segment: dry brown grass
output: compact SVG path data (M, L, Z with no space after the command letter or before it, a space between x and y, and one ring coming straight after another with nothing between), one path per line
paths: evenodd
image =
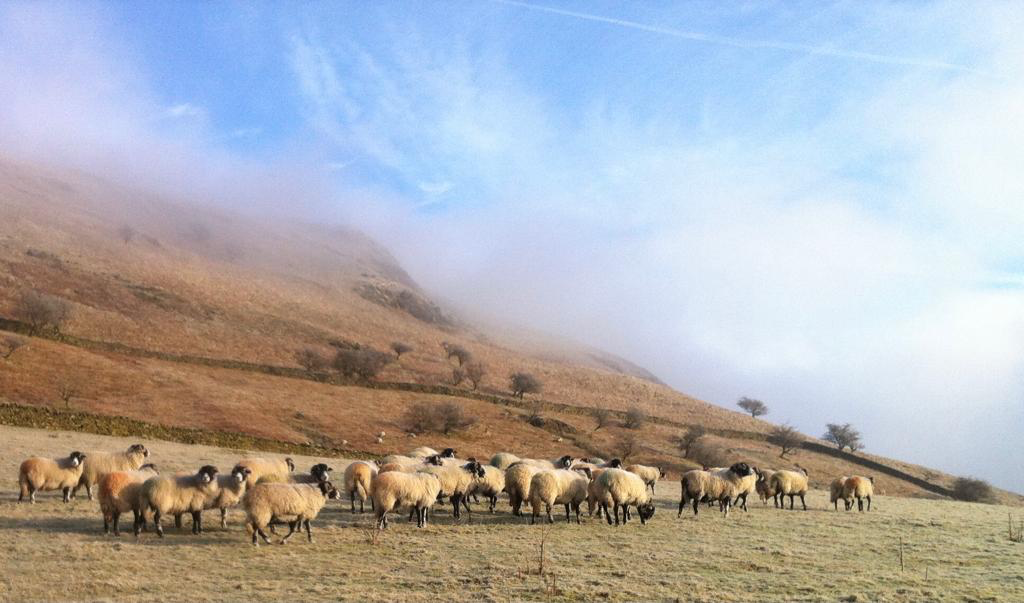
M59 455L73 449L122 449L133 439L0 427L0 561L5 568L0 583L0 601L268 601L272 600L435 601L441 598L493 601L541 600L846 601L1024 601L1024 547L1006 538L1005 507L877 496L872 513L833 512L823 491L813 491L809 497L810 512L779 511L754 502L749 513L735 512L726 520L714 511L676 519L678 482L658 484L658 511L651 524L612 528L593 518L579 526L556 523L547 535L543 576L538 574L539 545L545 529L511 517L504 502L495 515L477 512L471 525L452 525L450 512L435 508L435 523L421 531L399 519L379 539L368 538L369 515L354 515L332 502L314 524L314 544L295 538L288 546L251 547L236 510L226 531L214 527L198 538L170 528L164 541L146 533L137 543L131 536L103 537L97 505L80 499L66 506L51 495L41 495L38 505L18 504L14 493L17 462L30 454ZM245 452L146 440L155 460L164 470L186 470L208 463L226 467ZM899 568L899 539L904 541L905 571ZM298 458L300 468L323 459Z

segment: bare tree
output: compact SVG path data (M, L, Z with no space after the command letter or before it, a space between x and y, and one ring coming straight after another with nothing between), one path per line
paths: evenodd
M29 325L29 336L37 335L45 330L50 329L57 333L70 316L71 310L70 303L65 299L32 290L27 290L22 293L15 305L14 312L16 317Z
M769 443L779 446L781 449L780 457L785 458L788 453L800 446L803 438L795 428L787 424L774 427L770 433L768 439Z
M616 439L613 451L616 454L612 455L621 459L623 463L636 454L641 449L639 438L634 434L627 434Z
M455 367L452 369L451 382L452 386L457 386L466 380L466 371L461 367Z
M439 424L440 430L443 434L447 435L454 431L461 431L475 424L477 418L469 416L465 413L463 407L455 403L447 402L439 405Z
M70 400L75 397L79 396L80 392L80 388L73 382L69 381L61 381L58 385L57 392L59 397L64 403L66 408L70 408Z
M412 433L418 433L438 432L448 435L453 432L465 429L475 424L477 419L466 414L462 406L451 402L442 403L418 402L409 407L404 414L402 422L404 427Z
M737 402L737 406L750 413L753 418L767 414L769 411L768 407L762 402L759 400L743 397Z
M392 342L390 348L396 354L396 359L400 359L401 355L412 351L414 349L405 343L396 341L397 342Z
M528 412L527 417L527 422L536 427L540 427L544 425L545 421L542 415L543 409L543 402L536 400L529 404L527 408Z
M357 349L339 349L333 363L334 368L347 377L353 377L368 381L377 375L388 364L394 360L392 355L366 347Z
M466 365L465 370L466 378L471 382L473 390L477 389L483 378L486 373L486 366L480 362L472 362Z
M695 425L689 427L687 430L675 438L676 445L683 454L684 458L689 458L693 447L698 441L706 435L706 430L703 426Z
M445 342L441 344L446 353L449 360L454 357L458 362L460 367L469 362L473 355L466 349L462 345Z
M633 406L627 410L625 416L622 426L629 429L636 429L642 426L647 420L647 416L645 412L638 407Z
M128 225L123 225L117 229L117 234L118 238L122 240L125 245L131 242L134 238L136 234L135 229Z
M595 419L596 425L593 431L596 431L606 426L610 423L612 415L610 410L605 408L594 408L591 412L592 417Z
M328 367L329 363L328 359L319 350L308 347L300 350L295 353L296 362L307 371L314 372L323 371Z
M704 437L693 443L690 452L690 458L699 463L704 467L723 467L730 465L730 454L720 446L714 444Z
M849 446L851 452L854 452L862 447L861 434L849 423L841 425L828 423L826 433L821 437L826 441L835 444L840 451Z
M510 389L515 397L523 398L524 394L539 393L542 389L542 383L530 373L521 372L517 372L510 375Z
M2 341L2 346L0 346L0 357L5 360L9 359L14 352L25 345L25 341L21 338L13 336L6 336Z

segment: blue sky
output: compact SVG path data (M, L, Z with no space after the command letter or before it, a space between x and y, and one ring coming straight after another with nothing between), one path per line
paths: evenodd
M173 193L319 220L351 222L385 242L426 288L474 313L536 327L616 351L648 367L681 390L727 406L743 394L766 400L774 419L818 435L827 421L860 425L870 450L989 479L1024 492L1024 454L1017 443L1024 418L1024 139L1024 6L1015 3L719 2L397 2L308 4L206 3L5 4L0 10L0 142L15 152L120 175Z

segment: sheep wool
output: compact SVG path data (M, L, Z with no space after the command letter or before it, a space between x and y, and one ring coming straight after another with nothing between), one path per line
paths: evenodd
M758 473L758 478L755 485L755 490L765 506L769 498L772 498L776 507L779 507L779 501L774 488L771 482L771 478L775 471L773 470L760 470Z
M276 476L279 481L287 480L288 476L295 470L295 465L292 459L289 457L284 459L246 458L239 460L236 466L249 469L250 471L248 478L250 486L254 485L266 476Z
M566 521L571 523L570 510L575 510L577 524L581 523L580 518L580 506L587 498L589 481L584 473L568 469L542 470L531 478L529 499L532 506L531 525L535 522L543 506L545 510L548 523L553 523L553 518L551 513L553 505L560 504L565 505Z
M689 471L682 476L681 483L681 496L678 515L681 515L686 503L691 501L695 516L698 514L698 504L703 500L719 503L721 509L727 516L733 500L745 486L744 478L754 472L747 463L737 463L727 468L717 468L706 471L702 470Z
M529 500L531 482L534 475L541 470L533 464L521 462L515 462L506 471L505 475L506 485L506 491L509 496L509 501L514 515L519 516L522 514L522 505Z
M249 468L236 465L229 475L217 475L217 494L207 501L205 509L219 509L222 529L227 527L226 516L228 510L238 505L246 493L248 483L248 478L251 473Z
M626 466L625 470L633 473L639 476L651 490L653 494L658 480L665 477L665 472L662 468L637 464Z
M142 485L139 501L140 511L152 510L157 535L162 538L163 534L161 519L162 515L177 515L188 513L192 515L192 533L197 534L202 533L201 513L211 499L217 496L219 486L216 478L218 471L215 466L205 465L194 475L155 476L148 479ZM141 522L137 520L135 526L135 533L138 537L141 528Z
M386 528L388 524L387 514L402 507L414 510L417 516L417 527L424 527L428 520L428 511L441 494L441 483L437 476L424 472L413 473L395 472L379 473L373 483L372 496L376 516L375 523L379 530Z
M83 471L79 482L72 491L72 498L76 495L80 487L84 486L89 500L93 499L92 489L103 475L115 471L133 471L138 469L144 464L150 453L143 444L133 444L123 452L114 453L104 452L86 452L86 459L83 464Z
M134 521L139 521L140 510L139 500L142 484L151 477L158 475L156 465L147 464L134 471L116 471L103 475L98 482L98 495L99 503L104 522L104 533L108 534L112 526L115 537L119 535L119 518L122 513L133 511Z
M281 539L280 544L285 544L295 531L304 527L307 534L308 541L312 543L311 521L316 518L328 499L340 499L340 492L329 482L319 482L315 484L274 483L261 483L252 487L243 498L243 503L247 517L247 523L252 531L252 545L259 546L259 536L269 545L270 539L264 530L274 520L286 522L289 526L289 532Z
M360 502L360 513L364 513L364 503L371 496L373 480L378 476L378 469L370 462L356 461L349 464L344 471L344 491L349 494L352 513L355 513L355 499L358 495ZM371 498L371 511L374 503Z
M83 462L88 456L82 452L74 451L66 458L56 459L37 457L29 458L22 462L19 468L19 502L23 501L27 495L31 503L36 503L35 492L40 491L62 490L63 500L66 504L70 499L72 488L78 484L83 471Z
M419 471L433 475L438 479L441 485L440 496L449 497L453 507L453 515L456 520L461 518L460 505L464 504L465 498L473 482L478 478L482 478L485 474L481 464L475 461L470 461L461 466L446 465L442 466L427 466ZM468 503L464 506L471 515Z
M622 525L630 519L629 509L631 505L636 507L642 525L654 516L655 509L651 494L648 490L648 485L643 478L631 471L614 468L607 468L593 482L595 496L599 502L608 524L612 525L612 514L614 514L616 526L620 525L619 520L619 508L622 510ZM610 514L608 504L613 506Z
M493 513L497 502L498 495L505 490L505 472L497 467L488 465L482 467L485 476L477 478L471 485L470 490L467 495L474 494L478 494L488 499L488 507L490 512Z
M844 486L848 478L847 476L842 476L832 481L830 485L830 500L834 505L834 509L838 511L838 501L843 500L845 509L849 510L850 506L850 502L844 495Z
M843 496L848 502L847 510L852 509L852 499L856 498L859 511L864 512L864 500L867 500L867 511L871 511L871 502L873 494L873 478L858 476L853 476L847 479L843 487Z
M520 461L519 457L511 453L505 452L499 452L490 459L490 465L504 471L514 463Z
M782 502L784 496L789 496L790 500L790 510L794 509L794 497L799 495L805 512L807 509L805 498L808 488L808 476L805 470L801 469L801 471L781 470L777 471L772 475L771 482Z

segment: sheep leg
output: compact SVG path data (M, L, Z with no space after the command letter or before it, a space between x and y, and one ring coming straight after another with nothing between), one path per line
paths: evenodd
M681 517L681 515L683 511L687 501L685 495L681 496L681 497L678 509L677 517Z
M354 501L355 497L355 489L353 489L349 491L350 497L350 498L351 511L354 515L355 511Z
M175 514L174 516L175 524L175 528L180 529L182 528L182 523L183 525L181 514Z
M222 508L220 509L221 519L221 527L226 529L227 527L226 516L227 510L226 508Z
M607 521L608 525L612 525L612 520L611 515L608 511L606 502L602 502L599 507L603 510L605 518Z
M867 499L867 511L870 511L871 509L871 497L870 495L866 497Z
M450 499L453 506L453 515L455 520L459 520L461 517L461 512L460 505L462 502L462 494L453 494Z
M803 510L806 512L807 508L805 500L805 495L806 494L802 493L798 495L801 499Z
M693 497L692 502L693 509L695 517L698 516L699 506L699 501L698 497Z
M794 494L789 494L790 504L790 510L793 510L794 508Z
M493 514L495 511L495 509L497 501L497 495L491 495L489 498L489 512Z
M120 536L119 527L119 522L120 512L114 511L112 514L112 522L113 532L115 536ZM105 532L106 530L106 518L105 520Z
M566 519L567 523L571 523L570 512L570 505L569 503L565 503L564 508L565 506L565 511Z
M106 512L103 513L104 528L103 530L105 535L109 534L110 522L110 515Z
M162 515L159 509L155 509L153 518L157 535L161 538L163 537L163 530L161 520ZM138 529L135 534L138 535Z
M581 525L581 505L582 504L578 503L574 505L575 509L576 520L578 525Z
M297 520L293 522L288 522L288 526L289 530L287 534L282 538L279 544L285 544L295 531L297 525L301 524L301 520Z
M311 531L311 527L310 520L306 519L304 522L305 528L307 535L307 540L310 544L313 542Z
M552 505L548 504L545 504L546 514L547 519L549 524L553 524L554 522L552 515Z
M201 511L195 511L191 513L192 519L192 534L201 534L203 530L202 531L202 526Z
M365 502L362 498L360 501L360 514L363 514L365 511L364 506ZM372 499L371 501L371 510L372 508Z
M410 512L408 521L411 522L412 522L414 518L414 514L416 510L417 509L414 508L410 509Z
M67 503L70 502L70 495L71 489L70 487L67 487L63 488L63 502ZM91 496L90 499L91 501Z
M863 500L859 495L857 498L858 510L859 512L863 512L864 510Z
M613 503L613 509L615 517L615 525L618 526L620 525L619 516L619 509L620 505L617 503ZM623 513L623 524L625 519L625 513Z

